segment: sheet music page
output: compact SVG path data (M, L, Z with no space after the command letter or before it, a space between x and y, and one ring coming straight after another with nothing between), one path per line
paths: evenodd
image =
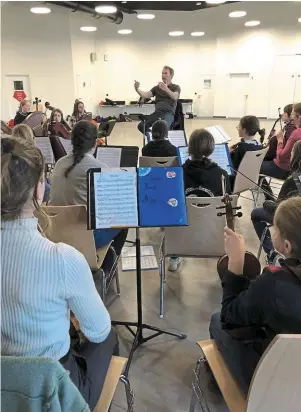
M65 139L61 137L59 137L60 140L67 154L71 153L73 149L72 143L71 140Z
M189 159L189 153L188 146L184 146L186 147L178 147L179 156L180 160L180 165L182 165L187 161L185 160Z
M45 163L48 164L53 164L55 163L52 149L49 138L47 137L35 137L35 144L41 151L45 158Z
M232 174L232 170L229 165L230 161L229 162L228 152L228 148L226 144L217 144L219 145L215 145L215 149L211 156L209 156L210 159L216 163L223 169L227 171L230 175Z
M171 143L176 147L183 146L187 146L187 141L186 143L185 135L183 130L173 130L168 132L168 138Z
M215 144L218 144L227 143L227 139L226 138L216 126L211 126L204 128L211 133L214 138L215 142Z
M231 141L231 138L222 126L218 125L214 126L217 128L224 137L227 142Z
M106 168L119 168L120 166L120 162L121 158L122 148L118 148L102 147L101 146L97 148L97 153L96 158L100 161L101 165L101 167Z
M168 140L176 147L183 146L187 146L187 144L184 132L183 130L171 130L173 131L168 131ZM151 141L152 139L152 134L150 133L147 135L149 136L149 140L147 141Z
M96 229L103 228L126 227L134 227L138 226L137 189L136 187L137 181L137 176L136 171L132 172L116 171L108 171L105 173L94 173L95 216L95 223Z

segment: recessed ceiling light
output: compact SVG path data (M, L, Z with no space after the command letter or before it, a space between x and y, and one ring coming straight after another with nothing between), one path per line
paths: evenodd
M204 36L205 34L205 32L195 31L197 32L193 32L192 31L191 36L196 37Z
M33 13L38 14L47 14L51 12L51 9L47 7L33 7L29 10Z
M122 30L118 30L118 34L127 35L127 34L131 34L132 32L132 30L130 29L120 29Z
M245 23L245 26L250 27L252 27L260 25L260 21L249 21Z
M238 18L246 16L247 13L244 11L233 11L235 12L231 12L229 15L229 17L234 18Z
M97 30L97 28L93 26L84 26L79 28L81 29L79 30L86 32L93 32Z
M99 13L106 14L116 13L117 9L117 7L108 5L100 5L102 6L97 6L95 7L95 11Z
M301 23L301 16L299 19L298 17L298 22Z
M139 19L146 20L151 20L155 18L155 15L153 14L137 14L137 18Z
M169 36L175 37L184 35L184 31L171 31L170 33L169 31Z
M206 1L207 4L221 4L226 2L226 0L209 0L211 1Z

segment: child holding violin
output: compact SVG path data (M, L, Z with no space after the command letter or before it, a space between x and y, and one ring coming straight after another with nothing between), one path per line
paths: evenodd
M253 374L262 355L275 336L282 333L289 334L301 334L301 231L295 229L301 227L301 197L293 197L280 203L276 211L274 219L273 241L275 248L286 258L280 267L268 266L262 272L254 281L250 281L244 274L245 244L244 238L226 227L224 232L225 244L225 250L229 260L227 270L221 275L223 293L221 313L214 314L211 319L210 328L210 333L230 370L243 392L247 394ZM240 330L239 339L233 331ZM244 337L244 332L248 329L248 336ZM250 329L253 333L250 339Z

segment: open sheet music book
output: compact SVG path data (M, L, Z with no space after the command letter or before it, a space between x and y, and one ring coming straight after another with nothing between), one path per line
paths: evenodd
M208 157L214 162L218 164L222 169L226 170L229 175L233 175L233 167L231 158L228 145L224 143L225 144L216 144L215 147L214 151L211 156ZM180 165L183 165L186 161L186 160L190 158L188 151L188 147L183 146L185 147L179 147L177 148Z
M168 140L176 147L183 146L187 146L187 139L184 130L170 130L172 131L168 131ZM150 142L152 139L152 135L151 133L147 133L147 142Z
M65 139L61 137L59 137L59 139L63 146L67 154L71 153L73 149L72 141L68 139Z
M181 167L168 167L166 168L148 168L130 169L127 171L122 170L100 169L90 169L87 176L88 182L87 204L88 214L88 229L114 228L135 227L153 227L176 226L187 225L186 203L184 192L183 171Z
M48 164L54 164L55 162L52 147L50 142L49 137L35 137L35 144L41 151L45 159L45 163Z
M139 148L138 146L99 146L96 151L95 156L100 162L102 168L118 168L137 167L138 162Z
M216 125L215 126L211 126L204 128L211 133L214 138L216 144L229 143L227 142L231 141L231 138L227 133L222 126Z

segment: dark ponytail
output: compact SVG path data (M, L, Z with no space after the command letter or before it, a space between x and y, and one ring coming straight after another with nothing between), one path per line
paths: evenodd
M245 117L241 118L240 123L241 128L246 130L246 134L249 136L255 136L257 132L260 136L260 142L263 143L265 135L265 129L260 129L260 125L259 120L256 116L243 116Z
M95 125L91 122L82 120L76 123L72 130L72 134L73 156L74 160L72 165L67 168L65 172L65 177L67 178L69 174L76 165L80 163L86 153L88 152L95 146L97 137L97 129Z

